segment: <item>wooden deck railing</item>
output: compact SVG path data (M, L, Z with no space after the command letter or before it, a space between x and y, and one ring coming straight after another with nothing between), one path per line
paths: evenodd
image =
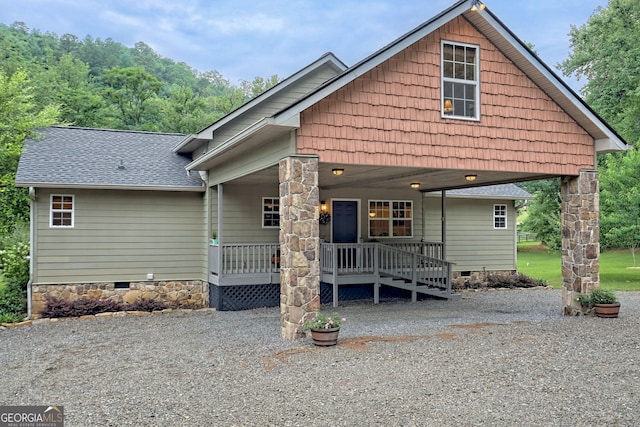
M379 284L381 275L409 281L412 286L425 285L451 292L451 263L442 259L444 248L442 243L434 242L384 243L366 243L340 244L322 243L320 249L320 271L325 280L334 285L334 289L348 277L351 283L365 283L367 279ZM210 245L209 260L210 281L220 285L265 283L278 283L280 267L280 245L275 243L268 244L232 244ZM357 282L358 278L365 281Z

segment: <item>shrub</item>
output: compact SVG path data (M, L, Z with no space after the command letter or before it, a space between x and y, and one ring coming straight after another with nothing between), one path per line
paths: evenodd
M17 322L22 321L24 314L26 311L26 294L20 285L8 283L4 286L0 287L0 323L5 322Z
M148 299L142 299L130 304L125 304L123 307L124 310L133 311L146 311L148 312L164 310L166 307L165 302Z
M61 299L50 297L47 301L45 309L42 314L43 317L74 317L86 315L92 315L105 312L113 312L122 310L122 304L111 300L102 300L94 298L79 299L74 301Z
M545 286L545 282L542 280L534 279L521 273L491 273L487 275L487 287L498 288L528 288L541 286Z
M0 252L0 263L3 269L3 275L6 281L11 284L16 284L25 289L29 279L29 262L28 257L30 252L29 249L29 244L20 242L12 246L10 246Z

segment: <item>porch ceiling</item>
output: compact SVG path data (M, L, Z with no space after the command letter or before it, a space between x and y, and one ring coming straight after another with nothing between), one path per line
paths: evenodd
M433 191L527 181L547 178L551 176L529 173L515 173L492 171L474 171L443 169L410 168L358 165L345 165L321 163L319 167L319 185L320 189L357 188L363 188L372 187L389 190L405 190L409 188L411 183L420 183L420 191ZM262 184L266 182L278 182L278 167L274 166L234 180L238 184L253 185ZM332 170L337 168L344 168L344 173L338 176L333 174ZM477 179L472 182L466 180L464 175L477 175Z

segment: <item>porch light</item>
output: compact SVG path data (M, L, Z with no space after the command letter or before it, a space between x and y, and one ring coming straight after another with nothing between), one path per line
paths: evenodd
M453 111L453 105L451 100L450 99L446 99L444 102L444 113L449 114L451 114Z
M470 182L475 181L477 177L477 175L473 174L467 174L469 175L465 175L465 179Z
M338 176L343 174L344 173L344 169L342 168L335 168L331 170L333 174Z
M484 10L486 7L486 5L479 0L474 0L472 3L471 11L473 11Z
M420 187L420 183L414 182L415 183L411 183L410 185L412 189L418 189Z
M323 199L320 203L320 208L321 212L326 212L327 208L326 202Z

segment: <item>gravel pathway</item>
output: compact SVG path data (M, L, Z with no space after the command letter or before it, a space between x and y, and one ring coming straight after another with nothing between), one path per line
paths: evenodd
M337 311L348 320L341 330L338 347L316 348L309 340L285 341L279 338L279 309L273 308L236 312L178 312L141 317L97 318L31 325L0 331L0 358L3 366L0 387L0 405L64 405L67 426L358 426L640 426L640 293L617 293L622 303L621 318L560 317L560 291L544 289L524 290L465 292L458 302L427 300L412 304L405 301L389 301L376 306L370 303L349 303Z

